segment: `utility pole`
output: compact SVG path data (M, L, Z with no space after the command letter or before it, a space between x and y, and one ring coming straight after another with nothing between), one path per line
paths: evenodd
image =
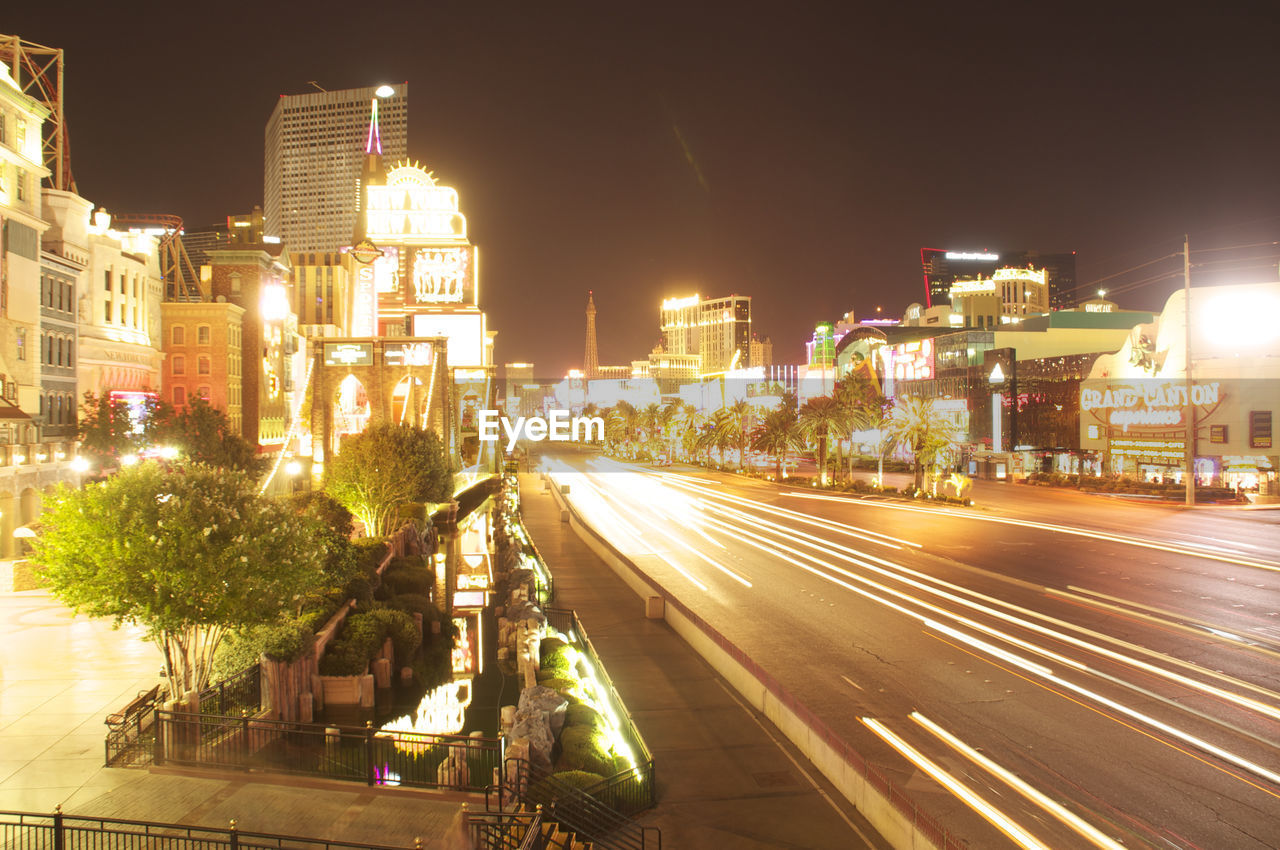
M1193 378L1192 374L1193 364L1191 344L1191 307L1189 235L1184 235L1184 302L1185 396L1184 400L1186 425L1185 444L1187 469L1185 491L1186 505L1190 507L1195 505L1195 479L1194 470L1196 425L1195 420L1195 408L1192 398Z

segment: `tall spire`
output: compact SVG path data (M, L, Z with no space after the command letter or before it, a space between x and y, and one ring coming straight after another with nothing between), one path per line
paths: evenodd
M377 98L372 98L371 116L365 154L372 154L381 155L382 151L378 121L378 113Z
M586 312L587 321L586 330L586 344L583 370L584 376L588 381L597 378L599 370L595 320L596 310L593 300L593 292L589 291Z

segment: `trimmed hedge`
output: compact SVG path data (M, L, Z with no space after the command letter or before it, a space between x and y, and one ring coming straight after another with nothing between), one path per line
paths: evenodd
M561 753L556 765L557 770L583 771L604 776L614 775L614 758L610 753L608 740L599 730L587 725L565 726L561 733L559 741Z

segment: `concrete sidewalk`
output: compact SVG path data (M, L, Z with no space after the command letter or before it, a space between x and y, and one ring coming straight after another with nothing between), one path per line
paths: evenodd
M193 774L104 767L105 716L124 707L135 695L157 683L161 662L157 648L137 629L113 630L107 621L76 616L44 591L0 594L0 809L50 814L58 804L66 814L225 828L235 818L239 829L410 848L419 836L430 850L453 848L463 800L483 809L475 797L395 789L374 789L352 783L316 782L294 777L236 773Z
M645 619L643 601L561 521L559 508L537 475L520 475L523 521L555 578L555 607L574 608L654 757L659 806L639 819L643 825L660 827L665 848L841 848L888 847L865 821L794 749L770 723L750 708L664 621Z

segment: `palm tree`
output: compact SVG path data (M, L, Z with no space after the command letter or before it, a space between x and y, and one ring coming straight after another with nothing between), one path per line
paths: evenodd
M715 424L718 436L725 446L733 446L738 449L739 469L745 468L746 450L750 437L750 420L752 413L750 405L744 400L740 400L718 410L715 419Z
M908 447L913 454L914 470L914 487L917 492L922 491L924 470L935 465L940 456L956 443L957 429L952 420L936 410L932 399L910 396L904 396L897 399L888 423L889 431L895 442Z
M825 485L827 481L826 459L828 438L832 430L840 428L844 420L844 415L835 401L827 395L808 399L798 412L798 420L801 431L808 440L816 443L817 457L821 484Z
M775 458L775 480L783 480L787 456L790 451L800 451L803 447L803 441L796 413L784 405L770 411L761 423L753 429L751 446L753 450L766 452Z
M655 402L649 404L637 414L638 423L644 435L644 441L648 451L651 456L655 455L654 447L658 441L661 424L661 407Z

